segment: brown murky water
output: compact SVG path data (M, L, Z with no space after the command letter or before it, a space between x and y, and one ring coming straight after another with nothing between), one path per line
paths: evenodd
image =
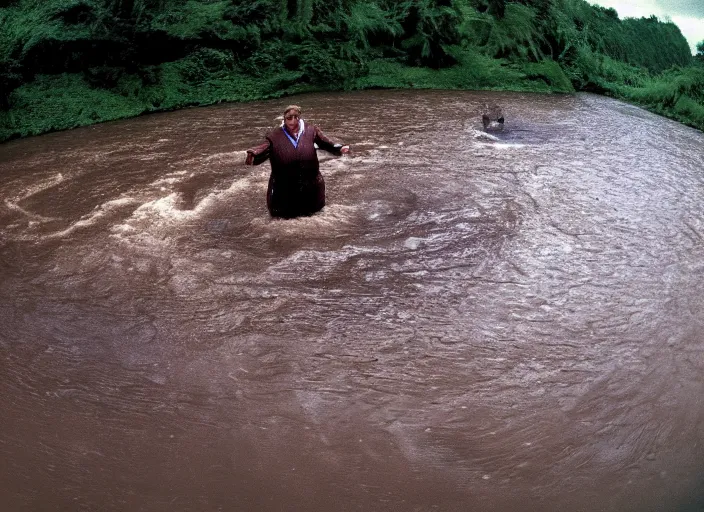
M243 167L244 152L271 125L287 100L186 110L12 142L0 146L0 500L5 510L243 511L697 511L704 493L704 304L700 290L704 269L704 134L622 103L592 95L560 96L485 93L377 91L297 97L306 118L354 148L352 156L325 159L321 165L328 187L328 206L317 216L289 221L270 220L264 203L269 166ZM480 134L479 108L488 100L503 104L507 130L494 139Z

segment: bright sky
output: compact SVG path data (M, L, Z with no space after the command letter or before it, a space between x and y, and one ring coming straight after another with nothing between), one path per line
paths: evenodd
M655 15L664 22L668 18L679 27L683 35L687 40L694 55L696 52L695 45L704 39L704 0L586 0L592 4L597 4L607 8L612 7L617 11L620 19L628 17L647 17Z

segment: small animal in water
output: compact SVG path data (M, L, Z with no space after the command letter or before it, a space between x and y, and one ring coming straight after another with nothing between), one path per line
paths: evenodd
M497 105L487 105L482 112L482 123L485 131L502 131L504 128L504 115L502 109Z

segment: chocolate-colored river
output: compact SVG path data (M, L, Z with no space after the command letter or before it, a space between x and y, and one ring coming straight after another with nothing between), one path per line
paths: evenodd
M0 495L3 510L178 511L668 511L701 510L704 477L704 134L617 101L591 95L553 96L506 93L372 91L295 97L307 121L319 124L328 136L353 146L350 156L322 160L329 205L315 216L287 221L269 219L264 199L270 164L245 168L243 150L255 144L289 100L184 110L11 142L0 146ZM506 116L506 131L494 138L482 134L479 111L486 102L499 102Z

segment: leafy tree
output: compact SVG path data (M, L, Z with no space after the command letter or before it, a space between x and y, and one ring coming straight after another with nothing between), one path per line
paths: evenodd
M8 110L10 107L9 97L11 92L22 83L21 67L18 61L11 59L0 63L0 111Z
M406 0L400 3L400 21L404 31L404 38L401 44L407 53L408 62L413 65L430 67L435 69L455 64L455 60L445 49L447 45L451 45L459 42L461 38L458 28L461 21L461 13L460 2L455 2L448 0Z

